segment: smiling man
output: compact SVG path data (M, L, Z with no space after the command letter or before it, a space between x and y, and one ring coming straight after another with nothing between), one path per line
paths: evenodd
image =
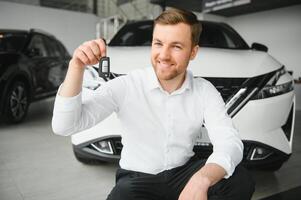
M151 61L157 77L163 89L170 93L171 93L177 89L183 84L185 77L187 67L190 60L194 59L197 53L198 49L198 45L194 43L191 39L191 37L186 37L191 35L191 30L190 26L184 23L170 24L161 24L158 18L154 29L153 36L152 50ZM196 31L200 32L200 30L196 30Z
M95 40L86 42L77 48L69 65L68 72L56 98L52 125L55 133L61 135L69 135L90 127L108 117L112 112L116 113L123 127L122 139L123 149L121 154L120 167L116 174L116 184L109 195L107 200L143 200L147 199L164 200L197 200L218 199L245 200L250 199L254 190L254 182L246 170L239 165L243 152L243 145L236 130L233 126L231 118L227 114L223 101L219 93L211 83L202 78L194 78L192 72L187 70L189 61L196 57L198 50L198 41L201 30L201 26L193 13L183 10L171 9L164 12L155 20L151 54L153 68L137 69L124 76L116 78L103 85L97 90L93 99L82 103L81 90L85 66L96 64L100 58L106 55L106 47L103 40ZM200 160L194 155L193 147L202 125L206 126L213 148L213 152L207 160Z

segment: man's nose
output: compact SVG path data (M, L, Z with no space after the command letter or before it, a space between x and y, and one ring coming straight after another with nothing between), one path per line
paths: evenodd
M170 51L168 47L163 47L163 49L162 47L159 55L159 58L162 60L169 60L170 58Z

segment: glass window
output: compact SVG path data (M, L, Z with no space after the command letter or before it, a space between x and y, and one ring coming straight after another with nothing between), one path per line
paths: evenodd
M29 52L33 52L33 51L35 52L34 57L44 57L48 56L48 53L43 40L42 35L34 35L30 43L28 48Z
M233 28L228 25L224 24L223 23L221 27L223 31L223 33L224 33L228 43L228 45L230 48L245 49L249 49L249 47L248 45L243 39Z
M203 30L201 34L199 44L200 46L209 47L221 48L242 49L247 49L249 48L247 44L244 41L232 28L225 24L221 24L205 23L203 25Z
M48 51L49 55L49 56L54 57L63 57L63 55L61 53L57 44L57 41L53 39L47 37L43 37L43 38L45 41L46 47Z
M203 25L203 30L201 34L200 39L199 45L202 46L209 47L226 48L228 47L226 38L222 31L220 31L217 27L210 25L206 25Z
M62 56L65 58L69 58L70 56L68 52L65 47L66 46L62 46L64 45L60 43L62 42L57 41L57 44Z
M127 32L119 39L121 40L120 43L122 45L132 45L134 42L134 37L135 33L133 32Z
M0 52L13 52L22 50L25 44L26 40L26 36L25 34L7 33L1 33L0 31Z
M225 48L238 49L249 49L249 46L247 44L235 30L228 25L223 23L208 22L204 21L202 22L203 30L201 36L200 35L199 45L203 47ZM153 25L153 21L145 21L147 22L134 23L125 25L113 38L108 46L150 46L152 41Z
M124 27L123 29L110 44L112 46L149 46L151 45L152 37L152 33L153 25L151 24L134 24Z
M223 32L225 38L227 43L227 46L230 48L236 48L236 46L234 42L227 33Z

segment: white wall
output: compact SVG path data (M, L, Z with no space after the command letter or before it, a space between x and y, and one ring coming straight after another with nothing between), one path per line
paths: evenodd
M293 6L250 14L237 16L228 18L226 21L236 29L243 37L247 42L250 46L254 42L259 42L267 45L269 49L269 53L286 66L290 70L294 70L294 78L301 77L301 5L296 5L298 6Z
M31 28L36 28L41 29L52 34L57 38L64 43L70 54L72 54L75 48L80 44L85 41L95 38L96 28L96 24L99 19L97 16L89 14L69 11L49 8L6 2L0 1L0 29L23 29L27 30Z

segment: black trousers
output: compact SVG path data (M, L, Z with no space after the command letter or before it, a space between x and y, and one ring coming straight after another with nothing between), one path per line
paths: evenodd
M169 170L167 170L155 175L132 171L126 170L119 168L116 174L116 185L108 196L107 200L178 200L180 194L191 177L196 172L205 164L206 160L200 160L193 156L185 165ZM248 171L238 164L235 171L231 177L227 179L223 179L208 189L208 200L247 200L251 199L255 186L254 182Z

